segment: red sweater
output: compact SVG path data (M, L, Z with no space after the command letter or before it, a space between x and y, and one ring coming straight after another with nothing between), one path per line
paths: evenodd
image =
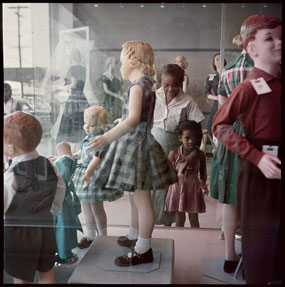
M264 153L251 144L246 138L259 139L271 141L281 141L281 76L276 77L254 67L247 79L238 85L229 98L221 107L214 116L212 126L213 133L221 143L233 152L257 165ZM273 90L269 93L258 95L251 84L250 79L254 79L263 77L269 87ZM233 128L233 123L238 119L240 122L244 133L246 137L241 136L236 133ZM256 97L259 97L258 104L254 104Z

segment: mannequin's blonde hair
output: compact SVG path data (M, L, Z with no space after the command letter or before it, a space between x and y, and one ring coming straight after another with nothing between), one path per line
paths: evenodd
M89 117L90 116L92 119L96 119L96 125L104 129L107 127L108 123L108 115L107 110L100 106L92 106L85 109L84 113L85 117L87 112Z
M122 46L123 49L128 59L137 60L137 61L145 66L144 71L144 75L152 77L155 73L153 66L154 62L154 56L153 51L151 47L148 43L141 41L126 41Z
M175 59L174 63L176 64L178 62L182 62L183 69L186 70L188 66L188 62L186 58L182 55L177 55L175 58Z

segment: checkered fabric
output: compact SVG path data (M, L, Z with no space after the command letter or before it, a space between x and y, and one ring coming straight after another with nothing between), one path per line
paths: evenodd
M90 177L90 181L89 186L87 190L82 190L86 183L82 183L82 179L90 162L91 162L94 156L101 157L105 150L102 152L92 152L87 150L86 147L90 139L103 134L103 132L99 132L92 136L93 137L88 136L84 138L81 144L81 163L77 166L73 176L73 180L76 192L77 195L80 201L84 202L89 201L87 202L109 201L113 201L123 196L123 190L108 190L98 189L94 183L95 179L95 174L98 172L95 169L95 173Z
M227 65L225 66L219 83L218 90L218 94L219 94L225 97L229 97L238 84L245 80L245 79L249 74L251 71L253 67L253 62L251 58L246 53L242 53Z
M109 148L96 173L95 180L95 186L98 188L117 189L127 191L144 190L161 189L177 181L176 172L168 160L167 156L158 142L156 142L151 132L155 99L155 93L152 89L152 80L146 77L142 77L130 85L129 90L132 86L137 84L141 86L143 90L143 99L142 116L143 120L130 132L121 137L112 143ZM129 113L128 109L129 105L129 91L124 104L122 119L126 119Z
M155 141L150 131L151 127L146 122L142 122L136 126L132 132L128 133L112 143L109 149L101 163L95 177L95 184L96 188L119 189L127 191L161 189L177 181L176 172L169 162L167 157L161 146Z

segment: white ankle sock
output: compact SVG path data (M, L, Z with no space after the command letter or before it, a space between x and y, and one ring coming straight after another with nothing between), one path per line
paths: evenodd
M146 239L139 236L138 235L138 239L136 243L135 248L134 248L137 253L142 254L148 251L151 247L151 238L148 238Z
M131 226L130 227L127 237L128 239L133 240L138 238L138 229L134 228Z
M94 229L88 229L87 227L86 232L86 236L88 240L93 240L95 238L96 234L96 229L92 230Z

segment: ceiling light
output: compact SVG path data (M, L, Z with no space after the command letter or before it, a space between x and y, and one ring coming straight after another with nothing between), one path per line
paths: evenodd
M142 4L139 6L142 8L144 8L144 5Z
M204 4L203 3L202 7L205 8L208 6Z
M96 8L100 6L98 4L94 4L94 8L95 6Z

